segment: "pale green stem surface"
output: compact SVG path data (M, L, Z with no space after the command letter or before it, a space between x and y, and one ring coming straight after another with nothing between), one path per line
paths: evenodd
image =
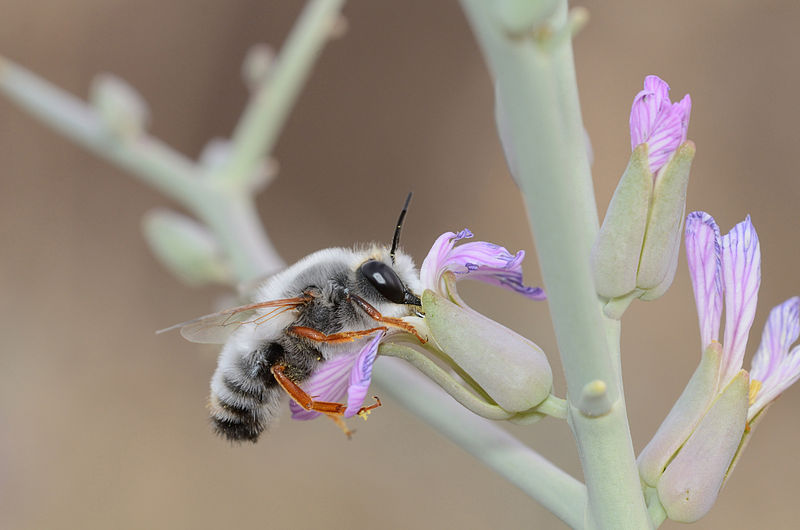
M559 28L568 27L566 2L562 0L555 16L546 24L551 30L535 32L521 38L512 38L501 26L494 10L496 3L482 0L462 0L462 4L488 62L504 112L515 156L516 176L526 202L566 377L570 402L570 422L579 448L588 494L587 528L631 529L640 530L652 527L642 493L621 392L615 352L609 351L602 306L596 295L590 268L590 250L599 227L580 111L570 38L547 40L546 35L560 36ZM611 409L601 417L588 417L574 406L586 385L597 380L605 382Z
M418 372L409 366L394 359L379 357L374 378L377 383L396 400L465 450L483 462L540 503L572 528L583 528L584 512L586 504L586 492L583 484L563 471L492 422L476 416L446 396L440 388L431 382L420 378Z
M239 186L252 177L274 146L291 109L309 75L315 60L330 36L345 0L312 0L306 6L283 47L276 63L272 67L267 78L252 96L233 134L231 157L214 178L231 186Z

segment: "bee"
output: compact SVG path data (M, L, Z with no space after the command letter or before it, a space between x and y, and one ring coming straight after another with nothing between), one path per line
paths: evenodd
M180 329L182 335L193 342L224 343L211 383L210 414L215 432L233 441L254 441L276 418L284 391L304 409L320 412L332 418L349 437L350 433L342 419L346 406L338 403L316 401L301 388L301 384L310 377L321 364L353 348L353 341L372 336L376 333L400 329L413 334L422 342L426 341L402 317L421 313L419 274L411 257L398 249L400 233L411 197L409 193L397 223L390 249L380 246L324 249L311 254L266 280L255 292L253 303L204 316L163 330ZM360 409L359 414L381 405L376 396L376 404Z

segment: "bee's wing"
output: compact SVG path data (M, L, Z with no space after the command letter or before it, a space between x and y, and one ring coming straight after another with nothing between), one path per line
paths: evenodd
M182 336L191 342L202 343L223 344L231 334L243 324L251 323L258 325L288 310L294 309L308 302L311 297L304 296L295 298L283 299L254 303L224 310L187 321L159 330L157 334L179 329ZM257 310L263 308L275 308L266 313L256 317Z

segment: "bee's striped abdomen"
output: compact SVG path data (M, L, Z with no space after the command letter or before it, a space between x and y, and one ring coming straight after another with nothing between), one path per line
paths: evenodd
M273 357L277 352L270 351L282 347L276 343L271 343L266 348L257 350L243 357L232 358L223 355L212 380L210 405L211 417L215 431L232 441L256 441L261 433L269 424L278 410L280 402L280 389L269 372L268 358Z

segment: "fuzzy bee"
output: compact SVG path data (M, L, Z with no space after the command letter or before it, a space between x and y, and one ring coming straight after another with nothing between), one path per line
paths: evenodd
M210 408L213 425L218 433L233 441L255 441L274 419L279 409L283 390L303 409L322 413L332 418L349 435L342 418L346 405L316 400L299 386L310 377L321 364L353 349L353 342L393 329L401 329L415 335L422 342L426 342L402 317L420 313L420 285L419 274L411 258L397 248L402 223L411 198L410 193L398 221L390 249L378 246L351 249L330 248L317 251L270 278L258 288L251 304L226 310L173 326L163 331L179 328L184 337L195 342L224 343L211 384ZM361 409L360 414L381 405L376 397L376 403Z

